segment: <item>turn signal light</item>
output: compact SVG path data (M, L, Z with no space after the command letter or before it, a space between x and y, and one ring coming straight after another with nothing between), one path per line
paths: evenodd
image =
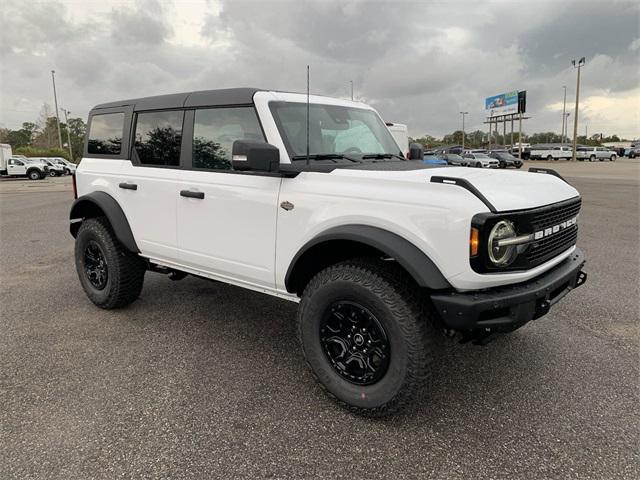
M470 257L474 257L478 255L479 243L479 230L476 228L471 227L470 238Z

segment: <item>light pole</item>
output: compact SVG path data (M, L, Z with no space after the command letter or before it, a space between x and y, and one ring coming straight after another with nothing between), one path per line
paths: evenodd
M564 91L563 100L563 111L562 124L561 143L564 143L565 139L564 133L565 133L566 110L566 91L567 87L563 86Z
M54 99L56 112L57 130L58 132L59 148L62 149L62 143L59 116L57 98L55 82L55 70L51 70L52 78L54 96Z
M462 116L462 149L464 152L465 142L465 115L469 113L470 112L459 112Z
M573 147L572 157L572 161L576 161L577 138L578 120L579 98L580 77L580 73L581 67L585 65L585 57L581 57L579 61L572 60L572 64L574 68L577 68L577 76L576 97L574 117Z
M73 162L73 156L71 140L70 135L70 128L68 118L68 114L70 114L70 111L66 110L63 107L62 110L65 116L65 120L67 131L68 142L68 146L70 157L70 161Z
M355 100L354 99L354 91L353 80L350 80L351 94L351 101Z

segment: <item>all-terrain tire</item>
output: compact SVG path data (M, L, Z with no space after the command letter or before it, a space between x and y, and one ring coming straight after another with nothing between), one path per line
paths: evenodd
M110 309L122 307L130 304L138 298L142 289L146 267L145 262L137 255L125 249L123 245L118 241L106 217L95 217L83 221L77 233L75 245L75 255L76 269L82 286L90 300L97 306L104 309ZM90 242L98 247L106 263L107 278L105 287L98 289L93 285L85 269L85 250Z
M381 417L394 414L410 406L429 379L432 371L435 329L430 323L426 313L428 309L423 300L419 290L405 272L392 263L374 259L360 259L347 261L328 267L315 275L304 290L297 316L299 338L305 359L313 375L325 392L340 405L357 414L372 417ZM331 363L321 340L321 325L331 306L340 301L356 302L374 315L386 331L390 349L388 368L382 377L372 384L364 385L351 382L338 372Z

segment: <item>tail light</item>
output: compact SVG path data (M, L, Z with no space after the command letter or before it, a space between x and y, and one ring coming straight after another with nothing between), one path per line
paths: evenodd
M72 181L73 189L74 199L77 199L78 197L77 191L76 176L75 172L73 173L72 174Z

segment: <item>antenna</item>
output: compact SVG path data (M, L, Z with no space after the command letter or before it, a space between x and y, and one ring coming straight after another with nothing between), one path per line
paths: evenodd
M307 88L306 123L306 165L309 165L309 137L310 123L309 116L310 106L309 101L310 79L309 81L310 76L310 72L309 65L307 65Z

